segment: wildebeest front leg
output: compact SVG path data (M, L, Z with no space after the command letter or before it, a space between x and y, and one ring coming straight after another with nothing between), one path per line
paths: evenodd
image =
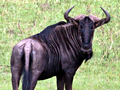
M19 47L15 46L12 53L11 60L11 68L12 78L12 82L13 90L18 90L20 78L22 73L23 67L23 63L21 59L23 54L22 51L23 53L23 46Z
M61 74L57 76L57 90L64 90L64 76L65 75Z
M65 89L68 90L72 90L72 85L73 79L74 73L73 75L72 70L68 70L65 74Z

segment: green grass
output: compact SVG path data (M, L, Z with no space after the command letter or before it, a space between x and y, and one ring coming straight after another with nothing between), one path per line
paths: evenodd
M120 0L1 0L0 3L0 90L12 90L11 80L10 63L10 59L13 46L19 42L21 40L27 37L35 34L40 32L41 31L46 27L64 19L63 15L65 11L74 5L76 5L76 7L71 11L70 16L74 17L78 15L83 14L89 15L92 14L99 17L100 18L104 18L105 16L103 12L100 8L100 6L107 10L110 13L111 17L111 22L98 28L95 31L93 43L93 48L94 54L91 60L90 59L87 63L83 63L76 73L73 84L73 90L119 90L120 88ZM42 81L38 81L38 83L35 90L56 90L56 79L54 76L53 78ZM20 90L21 90L21 84L20 86Z

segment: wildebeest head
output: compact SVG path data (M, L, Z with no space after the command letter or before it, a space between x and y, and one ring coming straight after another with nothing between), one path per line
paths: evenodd
M64 13L64 17L67 21L68 22L73 23L78 29L79 35L80 33L79 39L80 37L81 48L81 52L84 54L90 54L92 51L92 41L94 33L94 29L104 24L109 22L110 20L110 14L105 10L101 7L101 8L104 12L106 14L106 18L102 19L100 19L97 17L93 15L88 16L84 15L81 15L77 16L74 18L68 16L69 12L74 8L74 6L69 9Z

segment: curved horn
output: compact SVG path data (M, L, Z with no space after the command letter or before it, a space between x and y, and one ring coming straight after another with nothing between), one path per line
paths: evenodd
M96 28L104 24L109 22L110 20L110 14L105 10L101 7L100 7L104 12L106 14L106 18L100 19L101 20L94 18L95 20L95 28Z
M106 18L104 18L105 22L106 23L110 21L110 14L105 10L101 7L100 7L104 12L106 14Z
M69 12L75 7L75 5L69 9L64 13L64 17L67 21L68 23L70 18L72 18L68 16Z

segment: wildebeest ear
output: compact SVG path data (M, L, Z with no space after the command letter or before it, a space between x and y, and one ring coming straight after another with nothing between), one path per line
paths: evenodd
M104 12L106 14L106 18L100 19L94 16L91 16L91 20L96 24L94 24L95 28L96 28L100 26L109 22L110 20L110 14L105 10L101 7L101 8Z
M79 21L76 20L72 18L72 20L71 18L69 22L72 23L77 27L79 26Z

